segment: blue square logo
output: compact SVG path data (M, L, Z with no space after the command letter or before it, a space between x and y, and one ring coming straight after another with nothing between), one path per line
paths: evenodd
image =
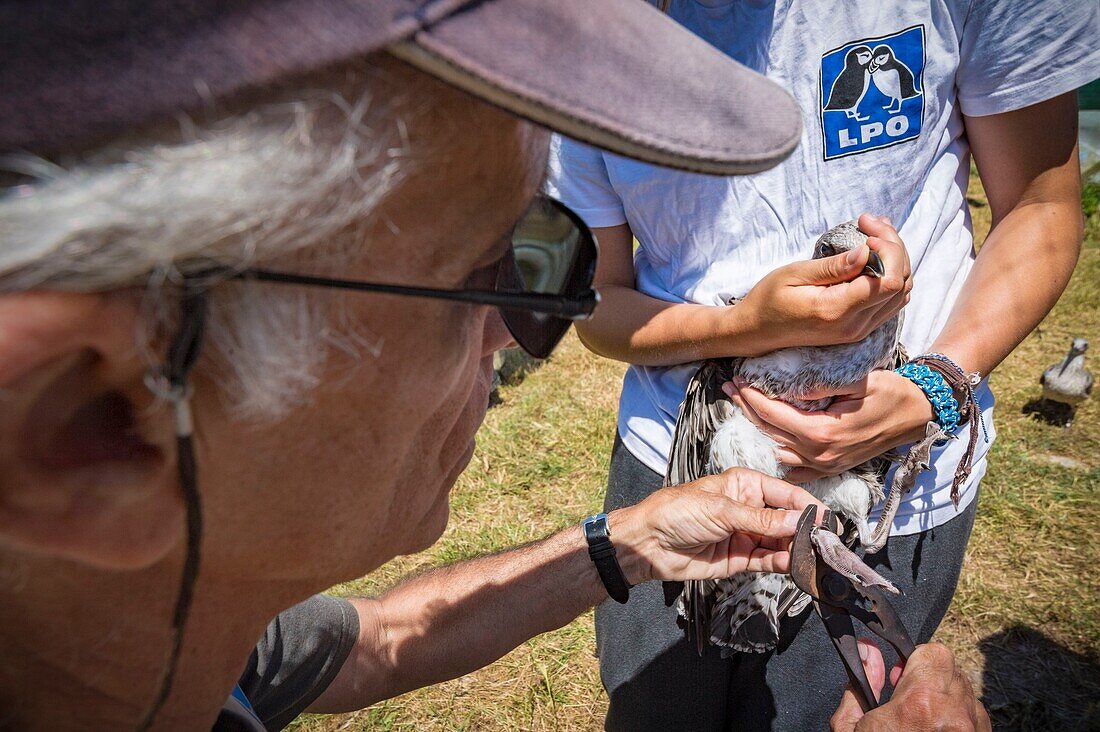
M920 135L924 109L923 76L925 61L923 24L887 36L853 41L822 55L820 72L820 103L824 158L828 160L886 147L916 138Z

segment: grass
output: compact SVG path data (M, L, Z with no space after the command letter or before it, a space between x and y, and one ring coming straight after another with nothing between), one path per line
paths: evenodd
M1093 201L1085 200L1090 212L1084 252L1070 287L1050 316L993 375L999 435L983 485L977 520L954 603L937 636L954 648L1000 728L1026 730L1100 729L1100 586L1096 575L1100 554L1092 531L1100 524L1100 398L1081 407L1071 428L1052 427L1036 417L1032 404L1039 395L1038 374L1063 353L1074 335L1100 343L1100 216ZM376 594L411 573L539 538L594 511L601 505L623 365L592 356L571 336L552 359L520 382L501 386L502 403L489 412L474 460L453 491L451 526L438 544L423 555L396 559L369 577L334 589L339 594ZM528 642L493 665L461 679L404 695L351 715L300 718L295 726L304 732L354 730L600 730L606 702L598 677L591 612L567 626ZM980 243L990 218L980 184L973 180L969 198Z

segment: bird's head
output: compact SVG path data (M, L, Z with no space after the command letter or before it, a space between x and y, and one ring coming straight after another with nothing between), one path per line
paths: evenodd
M815 244L813 258L818 259L843 253L864 245L868 238L863 232L859 230L857 222L853 220L834 226L819 238ZM874 277L885 277L884 265L879 255L871 250L863 274Z
M1075 338L1072 343L1070 351L1070 357L1083 354L1088 350L1088 341L1084 338Z
M885 66L895 58L892 50L889 46L881 45L874 49L873 54L873 58L869 65L869 70L872 74L882 67Z
M852 49L846 54L845 59L846 66L852 67L856 66L866 68L870 62L872 57L872 52L869 47L862 45Z

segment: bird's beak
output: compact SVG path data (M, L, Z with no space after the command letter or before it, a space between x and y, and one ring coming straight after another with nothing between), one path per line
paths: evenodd
M885 276L885 268L880 256L875 251L870 251L867 263L862 274L877 278L881 278Z

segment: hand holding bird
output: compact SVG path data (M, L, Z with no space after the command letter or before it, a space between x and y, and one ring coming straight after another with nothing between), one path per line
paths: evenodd
M740 353L745 356L757 356L783 348L798 346L827 346L860 341L898 312L908 300L912 285L911 267L905 247L889 219L863 214L858 221L859 229L867 235L865 244L850 250L815 253L815 258L780 267L763 278L738 302L736 316L750 320L754 331L768 336L757 340L754 352ZM868 265L882 276L859 277Z
M897 445L915 441L924 436L926 425L934 416L930 403L922 391L909 380L890 370L875 370L857 382L837 388L817 390L807 395L807 399L830 399L828 406L819 411L803 411L780 399L773 399L739 379L724 385L723 389L750 421L780 444L777 453L780 463L790 469L784 479L800 484L823 476L837 475L888 451Z
M830 301L846 286L864 288L867 295L866 322L874 325L829 333L830 342L820 346L795 345L756 356L705 360L691 380L675 428L665 485L675 485L735 466L751 468L773 476L785 477L789 466L779 463L785 449L790 457L797 455L797 441L779 430L764 428L748 417L744 399L726 399L723 390L737 377L783 405L777 411L808 412L823 423L815 434L817 467L835 467L844 455L827 455L833 416L820 414L837 403L836 415L858 415L866 402L876 370L891 368L906 360L900 344L900 309L908 298L910 267L903 245L888 220L866 216L834 227L817 239L808 271L835 276L831 269L866 261L863 271L851 273L852 281L812 290L818 322ZM723 653L734 651L760 652L775 647L781 617L800 613L810 600L783 574L748 572L717 580L687 581L680 596L680 610L687 629L701 647L707 641L723 647ZM839 475L820 477L806 486L832 509L851 520L865 545L880 535L869 527L868 518L872 506L883 497L881 466L865 463ZM857 557L840 544L829 554L856 576L872 576ZM931 413L921 391L914 388L922 402L920 434ZM884 414L898 409L898 399L876 399ZM754 307L752 291L730 310ZM905 440L896 435L897 441L865 455L869 459ZM875 234L885 244L875 252L868 234ZM757 293L770 291L767 278L752 289ZM754 405L766 413L774 406L765 400ZM789 279L789 267L768 277ZM817 338L830 329L817 327Z

